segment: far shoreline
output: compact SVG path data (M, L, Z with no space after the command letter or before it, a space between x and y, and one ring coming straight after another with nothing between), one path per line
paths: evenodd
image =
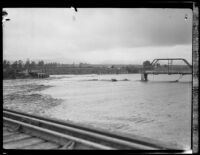
M45 78L41 78L29 77L19 78L21 77L11 78L3 78L3 80L11 80L26 79L46 79L51 78L52 75L61 75L59 76L66 75L117 75L132 74L142 74L140 73L120 73L106 74L105 73L99 74L92 74L88 73L90 74L50 74L49 77Z

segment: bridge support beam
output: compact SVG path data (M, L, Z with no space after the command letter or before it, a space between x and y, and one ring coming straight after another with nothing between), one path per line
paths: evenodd
M146 73L142 73L141 76L141 81L148 81L148 74Z

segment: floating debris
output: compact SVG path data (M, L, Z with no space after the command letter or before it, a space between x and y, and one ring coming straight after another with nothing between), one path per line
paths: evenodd
M124 81L131 81L129 80L125 78L126 79L121 80Z
M116 82L118 80L116 79L111 79L112 82Z

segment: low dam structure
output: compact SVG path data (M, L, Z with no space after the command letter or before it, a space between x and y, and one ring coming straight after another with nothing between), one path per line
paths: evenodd
M29 73L32 77L37 78L48 78L49 76L49 74L37 72L31 72Z

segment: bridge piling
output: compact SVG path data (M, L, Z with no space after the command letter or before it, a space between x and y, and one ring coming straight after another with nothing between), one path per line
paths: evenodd
M141 81L148 81L148 74L146 73L142 73L141 76Z

